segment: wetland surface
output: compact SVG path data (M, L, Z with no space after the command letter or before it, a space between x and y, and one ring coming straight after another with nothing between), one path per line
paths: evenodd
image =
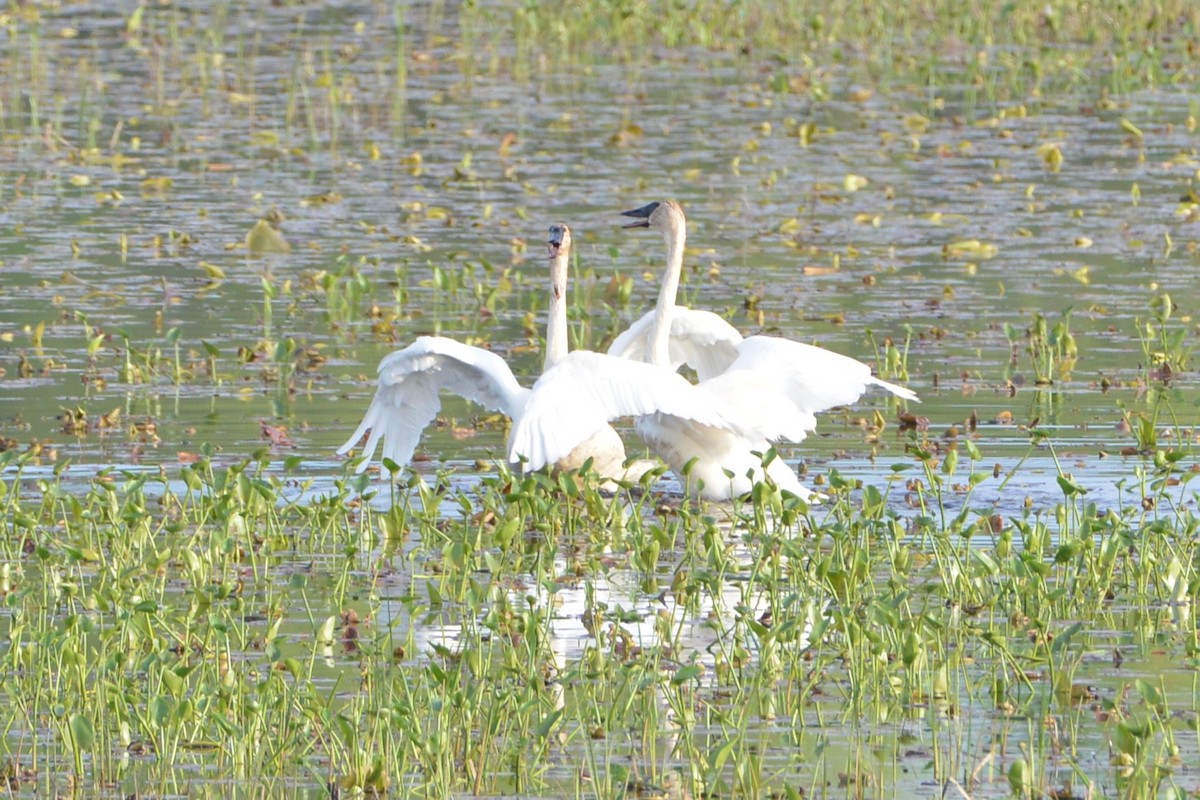
M15 793L497 796L940 796L953 779L971 796L1181 797L1200 792L1195 492L1197 279L1200 251L1196 10L1171 3L1090 19L1071 2L982 4L972 16L934 1L902 13L845 6L620 4L562 14L512 3L335 4L11 4L0 16L0 420L4 525L0 555L1 772ZM422 334L440 333L497 350L525 383L540 371L546 228L561 220L575 231L571 345L600 349L652 304L664 255L658 235L620 230L620 211L670 196L684 204L690 223L682 302L721 313L742 331L787 336L852 354L921 395L919 407L873 396L822 418L817 435L781 453L831 499L810 509L764 490L745 506L688 507L669 476L646 494L603 496L592 486L510 475L496 465L506 421L451 399L398 486L353 475L333 453L367 409L378 359Z

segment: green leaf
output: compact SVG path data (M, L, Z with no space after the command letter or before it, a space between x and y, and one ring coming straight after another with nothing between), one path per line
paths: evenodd
M243 729L223 714L217 713L210 717L227 737L234 738L238 738L244 735Z
M128 34L135 36L140 32L142 25L142 21L145 7L139 4L132 12L126 21L126 30Z
M719 775L725 764L732 753L736 740L731 738L723 743L717 748L709 752L709 775Z
M1148 726L1138 724L1132 720L1126 720L1118 723L1113 739L1113 743L1119 752L1136 757L1144 739L1148 737L1149 733Z
M1027 796L1031 793L1033 777L1031 768L1027 760L1023 758L1014 760L1008 771L1007 776L1011 790L1015 795L1023 797Z
M1063 631L1056 635L1051 644L1051 653L1056 654L1062 651L1068 646L1075 635L1082 629L1083 625L1081 622L1076 622Z
M1156 709L1160 710L1165 709L1165 700L1162 694L1156 686L1143 679L1137 679L1135 682L1135 687L1146 703Z
M1082 548L1082 544L1077 540L1072 540L1061 543L1057 550L1054 558L1055 564L1065 564L1070 562L1078 555Z
M171 670L164 670L161 674L161 679L164 686L174 697L178 698L182 695L186 685L186 681Z
M549 735L563 714L564 710L560 708L555 710L541 719L536 730L538 738L544 738Z
M173 702L166 696L161 695L154 698L149 705L149 712L150 718L155 725L159 727L163 726L170 718L173 707Z
M286 254L291 252L291 246L281 235L264 220L259 220L246 236L246 246L251 255L279 254Z
M1088 494L1087 490L1075 483L1069 478L1063 475L1058 475L1056 479L1060 487L1066 496L1070 497L1079 494Z
M70 717L69 723L74 749L79 750L88 750L92 748L95 740L94 728L89 718L80 714L76 714Z

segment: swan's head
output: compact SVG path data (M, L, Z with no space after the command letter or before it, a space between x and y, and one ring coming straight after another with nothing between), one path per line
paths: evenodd
M673 200L667 200L662 202L653 202L637 209L622 212L623 216L633 217L638 220L623 227L630 228L644 227L653 229L665 234L669 234L676 229L682 229L686 224L686 219L683 211L679 204Z
M553 260L560 257L569 255L571 247L571 236L569 227L566 224L558 223L550 226L547 245L549 258Z
M556 302L565 296L571 244L571 235L569 227L565 224L557 223L550 226L547 245L552 296Z

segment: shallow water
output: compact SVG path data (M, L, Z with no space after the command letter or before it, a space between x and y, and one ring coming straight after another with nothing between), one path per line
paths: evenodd
M4 175L1 328L10 334L0 418L9 437L50 441L75 460L173 462L176 452L206 444L238 455L260 440L259 420L289 425L297 454L317 457L336 446L370 393L367 377L381 354L431 330L490 339L503 352L528 341L519 323L542 303L538 242L550 220L568 220L580 239L577 287L588 345L602 346L608 330L648 307L662 248L654 235L619 231L616 212L649 199L674 196L687 203L694 254L686 296L699 307L731 311L739 328L798 337L871 359L864 329L902 343L909 329L908 381L925 400L920 409L938 432L976 412L983 421L1007 409L1017 422L1057 423L1056 441L1094 432L1088 452L1131 443L1111 430L1123 408L1144 410L1142 355L1134 334L1156 293L1170 292L1184 315L1197 255L1178 201L1194 179L1185 120L1191 97L1163 92L1131 97L1126 108L1081 114L1082 98L1048 99L1024 118L996 118L1003 109L944 109L914 145L905 119L923 109L920 97L898 91L860 103L834 98L822 104L757 88L752 63L710 66L689 79L669 65L645 68L630 85L617 66L596 65L586 76L550 76L528 88L478 75L459 83L443 68L428 76L443 94L430 104L415 87L403 140L364 122L336 153L306 150L330 142L276 129L270 75L288 73L267 41L256 123L184 96L176 134L158 144L147 134L136 151L124 126L117 150L137 161L127 169L70 164L67 152L40 154L22 140ZM1037 391L1021 338L1035 311L1053 323L1068 309L1080 356L1049 391ZM203 374L204 341L220 350L217 382L201 374L173 387L169 375L122 383L123 335L137 350L158 349L171 362L165 331L178 328L183 363ZM127 437L65 437L53 421L57 408L77 408L156 420L162 442L137 451ZM366 298L332 317L307 275L358 264L369 285ZM288 336L326 358L282 392L259 342ZM482 319L470 287L450 296L427 283L433 268L469 270L485 291L497 285L498 270L512 269L513 286ZM236 248L260 213L282 211L290 255L252 260ZM611 323L602 289L614 272L636 278L632 303ZM499 435L456 445L434 437L428 454L446 461L496 449ZM253 143L256 128L265 126L304 158L266 157ZM380 342L361 315L371 300L401 316ZM996 246L993 258L944 257L946 245L968 238ZM101 48L100 68L122 74L141 61L126 48ZM1061 173L1049 174L1035 148L1060 140L1065 159ZM863 450L857 436L829 421L830 449ZM269 323L262 318L264 273L283 288ZM608 142L627 117L645 130L621 147ZM799 118L816 124L818 133L806 148L789 132ZM1122 116L1145 124L1146 142L1135 144L1116 122ZM983 430L979 444L999 457L1011 438ZM369 140L387 148L379 161L364 162L353 145ZM80 314L104 337L91 361ZM1191 398L1169 395L1185 426L1193 418ZM214 285L204 279L199 262L217 264L228 277ZM161 195L143 193L146 178L168 178L172 187ZM32 347L23 327L46 323L43 348ZM515 358L520 376L535 375L537 354ZM870 184L851 193L842 186L847 175L862 175ZM411 176L402 158L420 152L422 175ZM104 122L125 120L119 91ZM116 206L98 203L96 194L116 190L125 198ZM504 156L497 152L500 137L512 130L518 138ZM261 355L249 364L232 363L239 347ZM469 152L471 178L455 179L454 170ZM1014 328L1018 353L1012 366L1005 325ZM761 320L740 309L754 294ZM1096 390L1102 376L1119 385L1106 394ZM301 201L336 192L337 202ZM822 441L799 451L822 453ZM408 236L431 249L417 253Z

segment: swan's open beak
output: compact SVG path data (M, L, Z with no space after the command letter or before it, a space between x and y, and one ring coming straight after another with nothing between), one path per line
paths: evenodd
M634 217L640 219L638 221L621 227L628 228L649 227L649 218L661 203L653 202L638 209L622 212L622 216Z
M548 254L551 259L555 258L559 255L564 243L566 236L564 226L555 225L551 227L547 244Z

